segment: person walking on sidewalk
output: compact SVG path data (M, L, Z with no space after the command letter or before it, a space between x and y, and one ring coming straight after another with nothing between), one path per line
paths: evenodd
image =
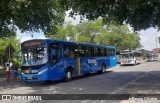
M9 64L7 64L6 69L6 80L9 84L10 80L10 71Z

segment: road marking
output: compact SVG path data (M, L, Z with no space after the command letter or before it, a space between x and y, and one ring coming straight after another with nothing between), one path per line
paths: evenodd
M147 71L149 72L146 72L139 76L135 79L121 87L120 89L116 90L110 94L115 94L121 91L125 88L139 79L143 77L145 77L143 76L150 72L152 71Z

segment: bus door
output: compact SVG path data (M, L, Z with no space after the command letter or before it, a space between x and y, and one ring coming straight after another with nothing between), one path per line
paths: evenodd
M61 58L62 58L62 54L61 45L55 44L51 44L49 47L49 60L50 68L49 77L52 79L60 78L63 77L63 62Z
M76 48L76 61L77 69L76 67L77 73L78 75L90 72L90 65L88 63L89 55L87 51L89 50L87 48L89 47L82 45L78 45Z
M83 46L78 46L78 56L80 59L80 68L81 74L93 72L95 72L97 67L97 59L94 54L94 47L85 46L81 45Z

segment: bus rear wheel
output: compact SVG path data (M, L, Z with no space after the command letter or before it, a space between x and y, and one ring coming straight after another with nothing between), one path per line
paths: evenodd
M105 73L106 69L106 66L104 64L101 66L101 70L97 72L99 72L101 74Z
M66 69L65 76L65 80L66 82L71 81L72 77L72 72L69 68L67 71Z

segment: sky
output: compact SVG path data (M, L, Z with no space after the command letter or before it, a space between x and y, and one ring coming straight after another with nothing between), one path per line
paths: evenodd
M160 31L155 30L157 29L151 28L147 28L149 29L139 31L140 36L141 40L140 42L143 47L140 49L144 48L142 49L151 50L154 48L160 48L160 44L158 42L158 38L157 40L157 44L156 41L156 37L160 36ZM37 32L31 33L33 32L29 33L20 33L19 29L17 32L17 37L20 38L21 42L32 39L36 38L38 39L42 39L46 37L44 35L43 32ZM74 19L70 17L66 16L65 19L65 21L70 22L75 25L79 23L80 17L81 16L77 16L76 19ZM33 35L33 38L30 36Z
M160 36L160 31L157 31L159 30L152 28L148 28L150 29L142 30L139 32L140 34L141 41L140 42L142 45L144 49L148 50L152 50L154 48L160 48L160 44L158 42L158 38L156 38Z

